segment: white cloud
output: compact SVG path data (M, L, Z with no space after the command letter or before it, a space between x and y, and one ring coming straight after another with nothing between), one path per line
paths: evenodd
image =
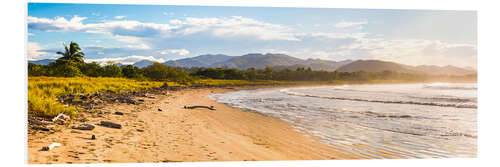
M395 39L391 40L376 38L369 39L365 38L348 45L340 47L340 51L362 51L369 58L396 62L411 65L437 65L441 66L448 65L462 66L463 67L467 66L476 67L477 65L477 49L476 45L472 44L448 43L435 40L413 39Z
M79 31L83 29L85 25L81 22L87 18L85 17L80 17L76 15L74 17L69 20L66 19L62 17L56 17L53 19L44 18L40 18L29 16L27 17L28 27L28 28L33 29L38 29L44 31Z
M355 39L362 39L368 34L366 33L329 33L317 32L319 33L314 33L308 34L312 37L317 37L331 39L346 39L350 38Z
M126 17L127 16L116 16L113 18L118 19L122 19Z
M188 55L190 52L188 50L184 49L171 49L167 50L162 50L158 52L163 55L172 54L177 54L183 56Z
M125 48L134 49L142 50L146 50L151 49L151 47L145 44L139 44L137 45L126 45Z
M124 64L129 65L127 64L132 64L139 61L143 60L147 60L159 62L163 62L166 61L162 58L158 58L160 59L150 56L145 56L133 55L131 56L124 57L110 58L105 58L89 59L85 59L85 62L89 63L92 62L96 62L100 64L104 64L108 62L111 62Z
M353 22L345 21L341 21L334 25L337 28L345 28L349 27L358 26L362 25L367 24L367 21Z
M163 12L163 15L167 15L166 16L170 15L174 15L174 13L172 12Z
M229 18L195 18L189 17L184 20L171 20L170 23L176 26L175 31L183 35L189 35L199 33L205 33L214 36L222 38L233 37L256 38L262 40L279 40L300 41L294 35L293 33L290 33L290 28L280 25L263 22L249 18L238 16L233 16Z
M82 21L86 19L85 17L74 16L72 19L68 20L62 17L57 17L53 19L32 17L28 15L28 27L31 29L36 29L44 31L78 31L83 32L108 34L127 41L139 41L146 38L165 38L203 33L218 38L243 38L250 39L255 38L261 40L283 40L296 41L300 40L295 37L290 28L281 25L268 23L255 20L250 18L246 18L239 16L235 16L228 18L195 18L189 17L182 20L171 20L169 24L146 23L137 21L111 21L100 23L83 24Z
M44 52L40 50L44 49L38 45L40 44L33 42L28 42L28 58L29 60L33 60L37 58L42 55L47 54L47 52Z

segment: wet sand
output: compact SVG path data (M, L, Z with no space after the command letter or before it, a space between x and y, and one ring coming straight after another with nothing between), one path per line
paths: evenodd
M54 133L42 132L28 135L28 163L35 164L60 163L112 163L145 162L240 161L281 160L320 160L343 159L359 159L358 155L348 154L341 150L315 141L311 134L306 134L298 132L289 125L281 120L250 112L245 112L213 101L208 97L212 93L219 93L236 90L223 88L206 88L202 89L187 89L179 91L170 91L165 95L155 95L139 99L144 99L144 104L137 105L120 103L106 105L101 111L108 113L100 116L87 114L88 121L84 122L73 121L72 125L87 123L96 125L101 121L109 121L121 124L122 129L115 129L101 126L97 126L92 131L76 130L66 127L60 128ZM184 109L184 105L199 105L214 106L216 110L200 109ZM39 151L42 147L50 145L55 141L62 145L49 151ZM123 112L125 115L114 115L116 111ZM91 135L95 135L96 139L91 141Z

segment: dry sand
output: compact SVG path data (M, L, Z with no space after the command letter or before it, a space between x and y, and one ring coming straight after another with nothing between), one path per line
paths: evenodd
M110 113L99 116L88 116L88 121L84 123L97 124L101 121L109 121L122 124L122 129L116 129L98 126L92 131L75 130L68 127L60 128L58 132L51 134L44 132L28 135L28 163L34 164L61 163L104 163L149 162L204 161L248 161L271 160L319 160L342 159L358 159L354 154L347 155L335 148L315 141L310 136L297 131L281 120L229 107L211 100L208 96L212 93L220 93L234 90L222 88L207 88L203 89L187 89L179 91L171 91L166 95L154 95L154 98L144 98L144 104L136 105L119 103L106 105L102 110ZM217 110L199 109L184 109L184 105L199 105L214 106ZM62 145L49 151L39 151L42 147L50 145L55 141ZM114 115L116 111L124 112L124 115ZM72 125L84 124L76 121ZM91 140L92 135L96 136L96 140ZM162 109L161 113L158 109Z

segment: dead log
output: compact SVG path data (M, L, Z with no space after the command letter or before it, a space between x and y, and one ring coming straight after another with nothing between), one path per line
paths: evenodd
M32 129L36 130L49 131L50 129L45 127L39 126L32 126Z
M96 127L94 125L88 124L81 124L83 125L76 126L72 126L72 129L85 130L92 130Z
M102 126L113 128L121 129L121 125L116 123L105 121L101 121L100 124Z
M212 106L184 106L185 109L192 109L201 108L205 108L210 110L214 110L216 109Z
M46 125L49 124L35 119L29 118L28 120L29 124L36 125Z

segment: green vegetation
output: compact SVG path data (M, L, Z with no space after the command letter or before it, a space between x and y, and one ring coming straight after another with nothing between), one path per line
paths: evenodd
M73 77L69 78L63 77L28 77L28 112L37 116L48 117L52 117L62 112L73 117L77 110L74 106L67 106L57 101L57 97L69 94L74 94L76 95L92 93L102 91L110 91L116 93L121 93L125 91L139 91L161 86L164 82L146 81L141 81L123 78L81 77ZM179 85L175 83L167 83L170 85Z
M476 80L477 75L461 76L432 76L420 74L399 73L388 71L374 73L370 72L342 72L314 71L309 68L298 68L294 70L285 69L281 70L275 70L271 67L260 69L250 68L246 70L219 68L197 68L185 69L167 66L160 63L155 63L142 69L131 65L120 66L114 63L110 62L103 66L97 63L85 63L83 59L84 55L77 43L71 42L69 46L64 45L65 52L56 52L64 56L47 65L41 65L30 63L28 65L28 110L30 114L43 117L52 117L62 112L74 117L78 109L74 106L63 104L57 101L57 97L69 94L85 94L103 91L111 91L119 94L125 91L136 91L149 89L160 86L167 82L169 86L188 86L209 85L213 86L224 85L248 85L271 84L308 83L314 82L327 83L366 83L431 81L435 80L444 81L465 81Z

